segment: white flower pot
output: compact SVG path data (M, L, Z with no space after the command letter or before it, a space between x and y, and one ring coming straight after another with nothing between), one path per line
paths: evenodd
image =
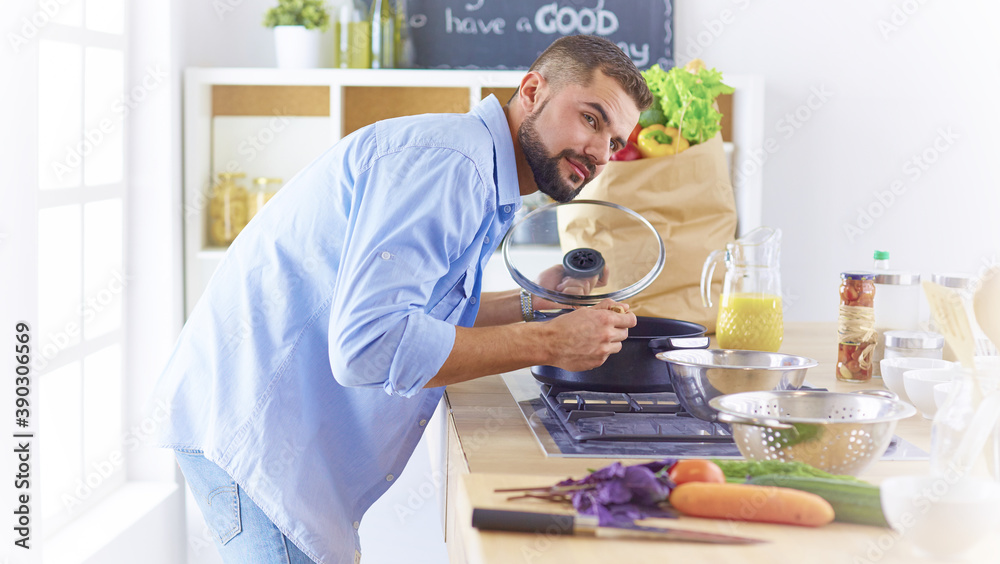
M310 30L302 26L274 26L274 30L277 64L278 68L321 68L321 48L322 32L317 29Z

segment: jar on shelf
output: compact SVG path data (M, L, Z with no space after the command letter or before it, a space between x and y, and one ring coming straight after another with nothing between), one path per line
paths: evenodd
M868 382L872 375L873 356L877 341L877 335L874 327L875 275L869 272L843 272L841 276L838 330L839 335L836 374L838 380L849 382Z
M223 172L218 174L219 182L213 187L208 209L208 238L210 243L217 246L226 246L231 243L245 226L249 218L248 213L248 195L242 181L247 175L242 172Z
M941 359L944 345L944 337L940 333L925 331L888 331L884 334L885 348L885 358L909 357Z
M269 200L276 194L282 183L282 179L278 178L258 177L253 180L253 185L248 197L248 219L252 219Z

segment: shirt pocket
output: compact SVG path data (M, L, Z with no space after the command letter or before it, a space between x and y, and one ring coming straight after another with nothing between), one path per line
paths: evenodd
M442 320L454 325L456 324L464 311L468 299L472 294L475 283L475 272L470 269L464 273L452 287L443 297L428 313L432 317L436 319Z

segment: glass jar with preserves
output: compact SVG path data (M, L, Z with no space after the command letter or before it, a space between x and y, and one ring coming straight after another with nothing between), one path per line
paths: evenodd
M226 246L230 244L245 226L248 221L248 199L247 191L242 182L246 175L241 172L223 172L218 174L219 182L213 187L208 209L208 239L213 245Z
M867 382L872 378L873 356L877 341L877 334L874 328L874 307L875 291L874 274L867 272L845 272L841 274L839 320L838 325L839 340L836 376L838 380L849 382Z
M248 198L248 219L252 219L269 200L276 194L282 183L282 179L278 178L258 177L253 180L253 185Z

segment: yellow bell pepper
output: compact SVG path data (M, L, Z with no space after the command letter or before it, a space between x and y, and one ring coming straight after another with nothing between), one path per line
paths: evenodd
M679 131L675 128L665 126L661 124L653 124L640 131L637 142L640 152L644 158L673 155L689 148L689 142L681 136Z

